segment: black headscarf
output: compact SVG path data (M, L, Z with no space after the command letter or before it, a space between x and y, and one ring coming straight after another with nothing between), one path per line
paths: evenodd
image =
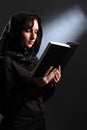
M20 61L24 63L24 62L28 63L27 62L31 63L31 68L34 68L32 67L33 65L33 61L35 60L34 56L35 57L39 50L41 43L42 38L42 34L41 19L35 14L31 14L27 12L19 12L12 16L6 25L2 33L0 40L0 52L7 55L7 54L11 56L13 56ZM25 48L21 45L20 36L21 33L25 24L26 20L31 20L32 22L32 24L35 19L37 20L39 26L39 30L37 34L37 38L32 48L28 49L30 48ZM33 27L33 24L32 25Z
M26 20L30 19L28 20L32 20L33 23L34 19L37 19L39 25L39 29L37 39L35 43L33 49L34 47L34 51L36 55L38 53L42 38L42 32L41 21L39 17L35 14L30 14L26 12L20 12L16 14L12 16L12 17L8 22L4 29L0 39L0 50L3 51L3 50L8 51L6 50L14 51L18 51L20 52L22 48L21 49L20 38L20 34L23 28L26 21Z

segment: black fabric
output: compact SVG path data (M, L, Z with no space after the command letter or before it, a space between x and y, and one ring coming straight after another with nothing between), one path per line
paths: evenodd
M26 12L20 12L18 13L13 15L12 17L8 22L3 30L3 31L0 38L0 51L4 51L2 50L6 51L10 50L11 51L20 51L24 49L21 45L20 42L20 36L21 32L23 29L25 23L27 19L31 19L32 21L36 18L38 22L39 28L38 35L37 33L37 38L33 47L34 53L37 54L39 50L41 43L43 32L42 33L41 21L39 17L35 14L30 14Z
M5 117L2 126L9 128L9 130L25 130L23 129L27 130L29 126L30 128L30 130L37 130L37 128L42 126L44 127L40 128L42 130L45 126L42 125L44 124L43 108L44 98L46 101L48 97L52 95L54 91L53 90L50 85L43 87L45 88L40 88L37 86L35 84L32 79L31 75L31 71L37 62L38 61L36 57L32 57L32 58L31 66L30 64L30 59L28 62L28 59L22 54L18 55L17 53L5 52L4 54L0 56L0 96L1 101L0 102L1 106L2 106L0 111L4 116ZM30 65L31 67L32 65L32 69L28 67L26 66ZM8 123L9 119L12 122ZM9 124L10 124L10 126L6 125ZM23 122L25 122L24 124L23 126ZM17 126L15 125L18 124ZM22 63L23 61L23 65ZM27 65L26 63L27 61ZM20 128L19 126L20 124ZM5 128L3 129L5 130ZM28 63L29 61L29 64ZM3 82L4 81L6 82ZM27 120L28 119L30 120ZM16 127L18 128L15 128Z
M49 84L43 87L39 87L35 84L33 78L35 78L31 76L32 71L37 63L38 61L36 55L39 50L40 44L41 44L42 34L41 22L38 16L30 14L22 13L20 13L15 15L9 20L2 34L0 41L0 112L3 116L2 121L0 125L0 130L44 130L46 129L45 125L45 121L43 113L43 106L45 101L53 95L55 88L56 87ZM38 19L39 28L38 35L33 47L31 48L26 48L22 46L21 47L20 39L19 35L24 24L27 18L33 19L34 17Z
M43 116L40 115L40 118L39 116L36 118L29 118L31 119L27 118L26 119L24 118L18 117L17 116L15 120L11 119L10 120L5 118L4 119L0 127L0 130L46 130L45 119L44 120Z

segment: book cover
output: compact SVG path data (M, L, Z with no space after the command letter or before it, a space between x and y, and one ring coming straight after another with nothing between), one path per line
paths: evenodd
M61 71L63 71L65 67L76 50L80 44L78 43L71 42L63 43L54 42L50 41L42 54L39 60L32 73L32 76L35 77L40 77L44 75L44 74L50 66L52 66L56 68L57 68L59 64L61 67Z

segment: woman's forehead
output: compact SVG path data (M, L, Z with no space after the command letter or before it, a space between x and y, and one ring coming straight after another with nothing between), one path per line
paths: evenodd
M38 25L39 27L37 19L31 20L27 19L29 20L26 20L24 27L31 28L34 26L34 23L37 23L37 27Z

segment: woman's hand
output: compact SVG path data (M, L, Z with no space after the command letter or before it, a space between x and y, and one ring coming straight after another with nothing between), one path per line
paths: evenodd
M51 84L55 83L59 82L59 81L61 77L61 68L59 65L58 68L53 68L53 66L51 66L46 72L43 77L37 78L34 79L35 83L40 87L42 87L48 84L49 83L53 83Z
M42 78L45 84L49 84L47 83L52 82L56 83L60 80L61 76L61 67L59 65L58 68L53 68L53 66L51 66L46 72L44 76Z

